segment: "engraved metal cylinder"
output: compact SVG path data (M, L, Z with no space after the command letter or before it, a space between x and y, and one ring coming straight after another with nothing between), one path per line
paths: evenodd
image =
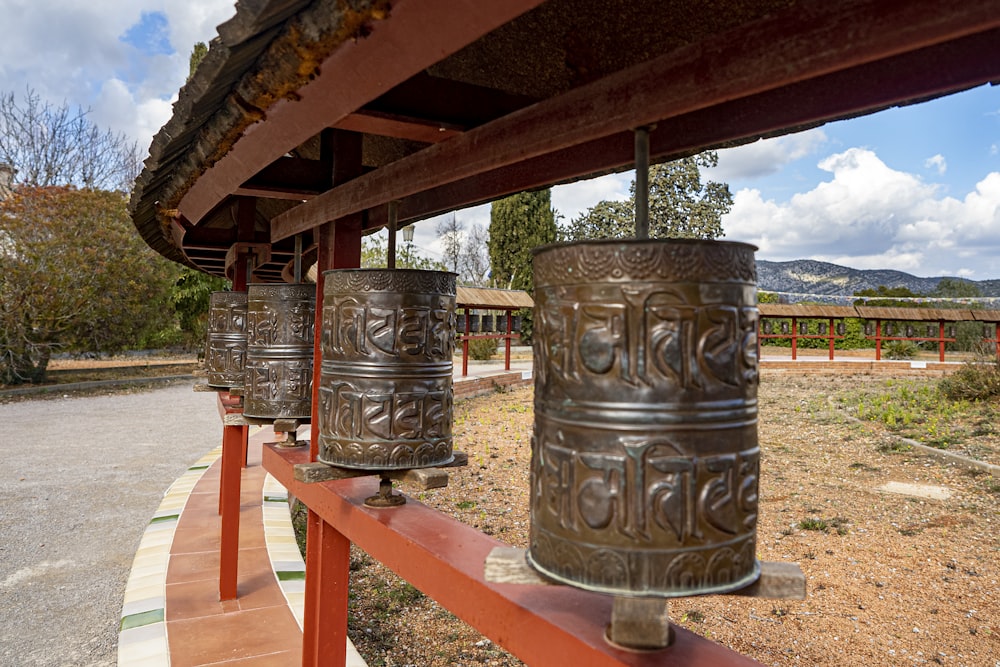
M244 394L244 415L251 417L268 419L289 418L307 418L311 416L315 317L316 287L313 283L295 284L252 284L248 286L246 384Z
M747 586L760 576L755 553L760 449L757 440L757 322L754 247L740 243L691 240L597 241L538 248L534 260L535 425L532 440L530 562L540 572L570 585L615 595L671 597L726 592Z
M455 329L456 274L432 271L371 269L325 271L321 340L322 357L320 390L318 460L340 467L377 470L405 469L440 465L453 461L452 436L453 391L452 382Z
M206 349L206 364L208 385L215 388L243 388L247 344L246 335L247 292L219 291L210 295Z

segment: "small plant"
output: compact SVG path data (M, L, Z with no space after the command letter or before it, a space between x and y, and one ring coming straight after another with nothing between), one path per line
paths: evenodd
M803 530L826 531L828 527L828 523L824 520L816 517L810 517L812 518L805 519L799 522L798 527Z
M681 622L685 622L702 623L705 621L705 617L703 613L697 610L688 610L683 614L681 618Z
M461 510L466 510L471 509L476 507L476 501L464 500L466 501L459 501L456 505L457 508Z

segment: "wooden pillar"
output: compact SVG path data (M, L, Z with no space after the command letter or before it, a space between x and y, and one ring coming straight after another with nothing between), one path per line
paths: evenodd
M792 334L791 347L791 357L793 361L797 359L797 347L798 335L797 318L792 316L791 321Z
M237 596L241 485L241 471L246 466L248 446L248 427L223 425L223 431L219 505L221 517L220 536L220 567L219 584L220 600L232 600ZM236 212L237 244L253 242L256 199L248 197L238 199ZM237 254L233 272L232 287L234 291L245 291L252 278L249 253L242 252ZM224 409L225 414L242 412L242 402L229 400Z
M303 667L342 666L346 663L349 564L350 542L310 509L308 515L302 663ZM359 267L361 258L362 214L355 214L322 225L315 230L317 247L317 270L312 407L310 435L310 460L315 462L318 452L319 428L319 392L322 362L321 343L324 279L323 272L330 269ZM332 185L336 186L360 175L362 171L362 134L330 129L322 134L321 157L332 163Z
M244 450L242 445L247 439L249 429L245 426L236 426L224 425L223 430L220 494L222 498L222 511L220 535L220 561L219 600L231 600L237 598L241 476L243 467L240 455Z
M834 318L829 318L828 322L829 348L829 360L834 360L835 338L835 323Z
M939 361L943 363L945 360L945 349L946 345L945 340L945 324L943 320L939 320Z
M512 333L512 315L513 311L509 309L505 311L506 315L505 319L506 321L505 354L505 371L510 371L511 355Z

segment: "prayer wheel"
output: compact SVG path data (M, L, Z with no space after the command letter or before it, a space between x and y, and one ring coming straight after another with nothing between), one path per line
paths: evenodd
M754 247L740 243L692 240L602 241L547 246L537 249L534 259L535 422L532 442L529 562L543 574L570 585L615 595L672 597L726 592L747 586L759 577L760 567L755 555L760 450L757 438L757 323Z
M322 352L319 419L318 460L331 465L356 469L389 470L441 465L453 461L452 438L453 391L452 384L455 320L456 273L417 270L351 269L325 271L321 340Z
M244 394L244 414L249 417L269 419L311 417L311 406L315 316L316 287L313 283L297 284L279 284L252 284L248 286L247 309L247 343L246 382Z
M218 291L210 295L206 352L206 363L208 386L216 388L236 388L243 387L247 344L246 332L247 292Z

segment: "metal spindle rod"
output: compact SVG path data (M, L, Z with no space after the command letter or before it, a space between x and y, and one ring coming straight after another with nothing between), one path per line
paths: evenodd
M649 146L649 127L642 127L635 130L634 144L635 158L635 237L642 240L649 239L649 163L650 159Z
M387 221L388 234L387 269L396 269L396 236L398 216L398 201L390 201L387 205L387 214L388 222Z
M302 282L302 255L303 243L301 234L296 234L294 240L294 262L293 266L294 278L295 283L298 284Z

